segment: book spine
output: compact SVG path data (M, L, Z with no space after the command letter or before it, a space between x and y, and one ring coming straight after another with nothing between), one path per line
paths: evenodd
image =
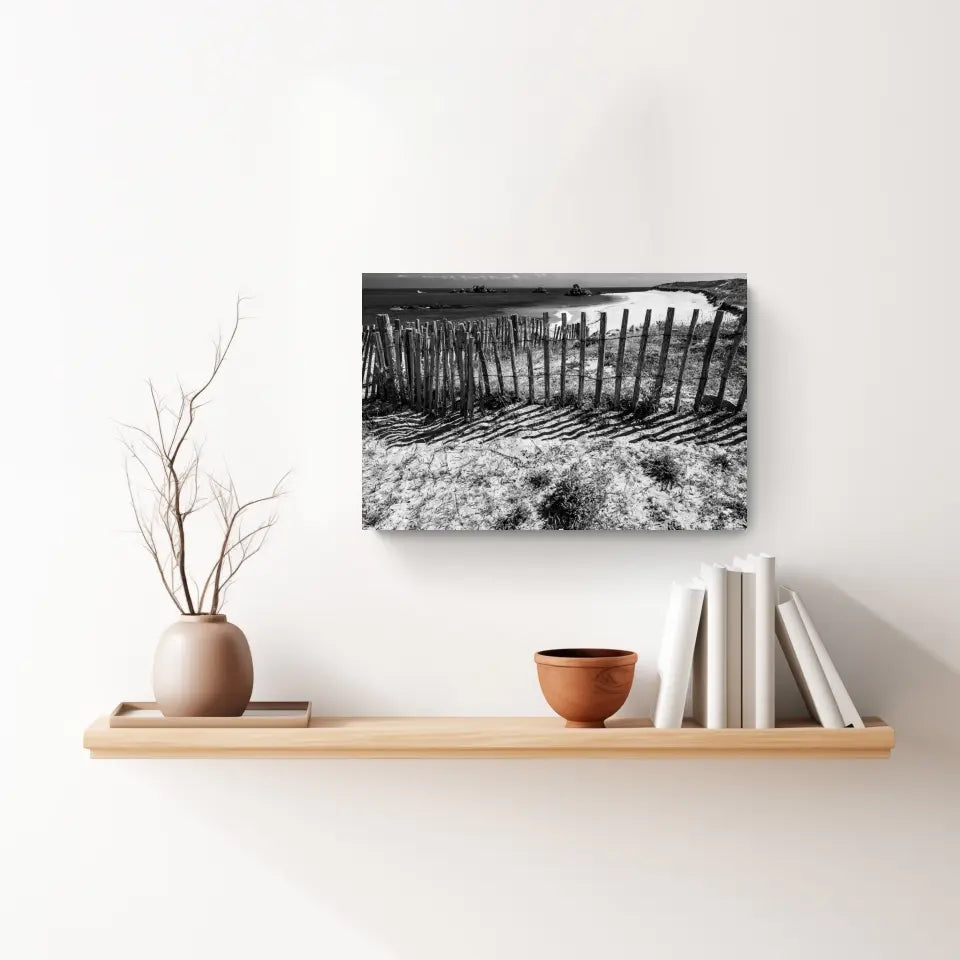
M662 642L659 664L660 682L653 719L655 728L681 728L687 693L690 684L693 656L703 606L704 590L699 587L686 587L675 584L672 589L666 625Z
M692 669L692 717L696 723L703 727L707 727L707 707L709 698L708 677L708 665L707 648L708 644L707 623L707 611L709 607L709 591L705 589L695 645Z
M756 659L756 573L750 569L741 572L741 614L742 646L741 677L742 688L741 693L742 710L741 721L743 728L755 728L757 724L757 682Z
M725 568L715 565L703 568L702 574L706 587L704 602L706 606L706 683L707 699L703 722L704 726L711 729L723 729L726 724L726 589Z
M789 665L810 712L825 728L843 729L844 723L821 664L794 601L789 600L778 605L776 611L776 631Z
M756 570L756 653L755 657L756 677L756 706L755 727L759 729L775 727L775 647L776 643L775 620L777 593L774 556L761 555L755 558Z
M727 626L726 631L726 726L730 728L740 728L742 723L742 573L737 570L727 569L726 576Z
M804 604L795 591L784 587L784 594L794 601L795 605L825 674L845 726L864 729L864 723L823 641Z

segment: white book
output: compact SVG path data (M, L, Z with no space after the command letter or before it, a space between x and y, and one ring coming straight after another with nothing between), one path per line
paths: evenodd
M841 729L844 725L841 715L822 666L794 601L790 599L777 605L776 616L776 628L777 636L791 670L810 713L823 727Z
M775 728L775 655L776 643L775 620L777 600L777 588L775 570L775 558L769 554L752 555L756 574L756 675L757 679L756 700L756 728Z
M741 726L745 729L756 727L757 690L756 675L756 574L750 561L737 557L732 566L741 573Z
M838 708L845 727L864 728L864 723L824 644L820 635L805 606L796 592L789 588L781 587L781 596L793 600L825 675Z
M726 586L727 625L726 630L726 727L731 728L741 728L742 721L742 571L727 568L725 572Z
M674 583L672 587L658 662L658 674L659 684L653 718L655 728L681 728L687 693L690 683L693 657L704 597L704 588L701 584L683 585Z
M726 637L727 613L725 568L720 565L705 565L701 566L701 578L705 586L705 593L693 662L693 717L703 727L713 729L725 728L727 719L726 690Z
M775 559L772 555L763 554L734 559L734 567L742 572L742 727L747 728L773 728L775 724L775 614L777 599L775 576Z

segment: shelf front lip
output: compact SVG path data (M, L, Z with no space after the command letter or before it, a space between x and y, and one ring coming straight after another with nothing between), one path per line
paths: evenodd
M198 728L192 729L110 728L103 717L85 731L84 744L94 758L165 759L183 758L472 759L593 758L813 758L887 758L895 743L894 731L877 718L870 718L865 729L828 730L812 725L778 727L766 730L706 730L692 725L678 730L655 730L645 721L622 720L603 730L567 729L555 718L485 718L315 718L307 728Z

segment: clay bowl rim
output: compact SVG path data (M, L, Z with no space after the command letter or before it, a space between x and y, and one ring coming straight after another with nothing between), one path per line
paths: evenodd
M635 652L613 648L555 648L535 652L535 662L539 665L574 668L627 666L637 662L639 655Z

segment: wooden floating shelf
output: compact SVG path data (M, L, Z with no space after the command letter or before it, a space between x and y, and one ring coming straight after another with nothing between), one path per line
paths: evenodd
M93 758L411 758L423 759L516 758L888 758L895 741L894 730L878 718L865 718L866 729L825 729L808 721L781 721L775 730L707 730L688 720L680 730L657 730L645 719L613 719L605 729L566 729L562 720L554 717L480 718L387 717L312 718L306 728L111 728L105 716L86 729L83 742Z

